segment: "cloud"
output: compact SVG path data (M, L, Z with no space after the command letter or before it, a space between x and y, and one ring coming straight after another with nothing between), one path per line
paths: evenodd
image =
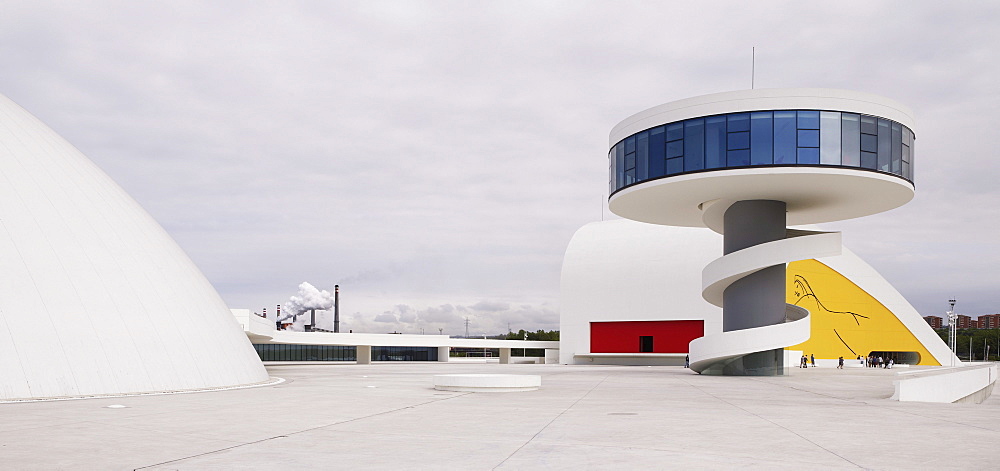
M468 307L477 311L495 312L500 311L505 311L510 309L510 304L505 302L485 301L480 301L473 305Z

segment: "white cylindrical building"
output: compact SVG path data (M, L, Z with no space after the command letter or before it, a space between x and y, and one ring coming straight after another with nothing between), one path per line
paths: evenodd
M782 349L809 339L808 311L784 303L785 263L841 253L840 234L787 230L788 225L823 223L874 214L901 206L913 198L913 117L906 107L882 97L853 91L816 89L764 89L713 94L660 105L627 118L612 130L610 140L610 210L623 217L653 224L710 228L723 235L724 256L709 264L702 275L702 295L706 301L723 308L723 332L702 337L690 343L691 368L699 372L744 375L783 374Z

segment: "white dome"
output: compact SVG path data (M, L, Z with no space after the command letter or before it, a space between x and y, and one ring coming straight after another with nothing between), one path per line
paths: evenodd
M0 267L0 399L54 397L197 389L264 382L268 376L248 339L215 290L169 235L130 197L84 155L33 116L8 99L0 95Z

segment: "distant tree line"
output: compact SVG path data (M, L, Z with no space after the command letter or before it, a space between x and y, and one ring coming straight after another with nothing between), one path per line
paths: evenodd
M957 356L961 359L968 360L983 361L988 347L989 356L989 360L996 361L1000 355L1000 329L958 329L956 332L956 344ZM948 344L948 328L936 329L935 330L947 346ZM970 356L970 345L971 347L971 359Z
M529 332L522 329L517 332L509 332L504 336L500 337L503 339L510 340L524 340L527 334L527 340L540 341L559 341L559 331L554 330L550 331L538 330L534 332Z

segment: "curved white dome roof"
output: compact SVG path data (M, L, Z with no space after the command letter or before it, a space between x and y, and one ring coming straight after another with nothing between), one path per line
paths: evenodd
M0 399L55 397L196 389L264 382L268 376L242 329L211 285L176 243L143 209L92 162L42 122L0 94L0 390Z

